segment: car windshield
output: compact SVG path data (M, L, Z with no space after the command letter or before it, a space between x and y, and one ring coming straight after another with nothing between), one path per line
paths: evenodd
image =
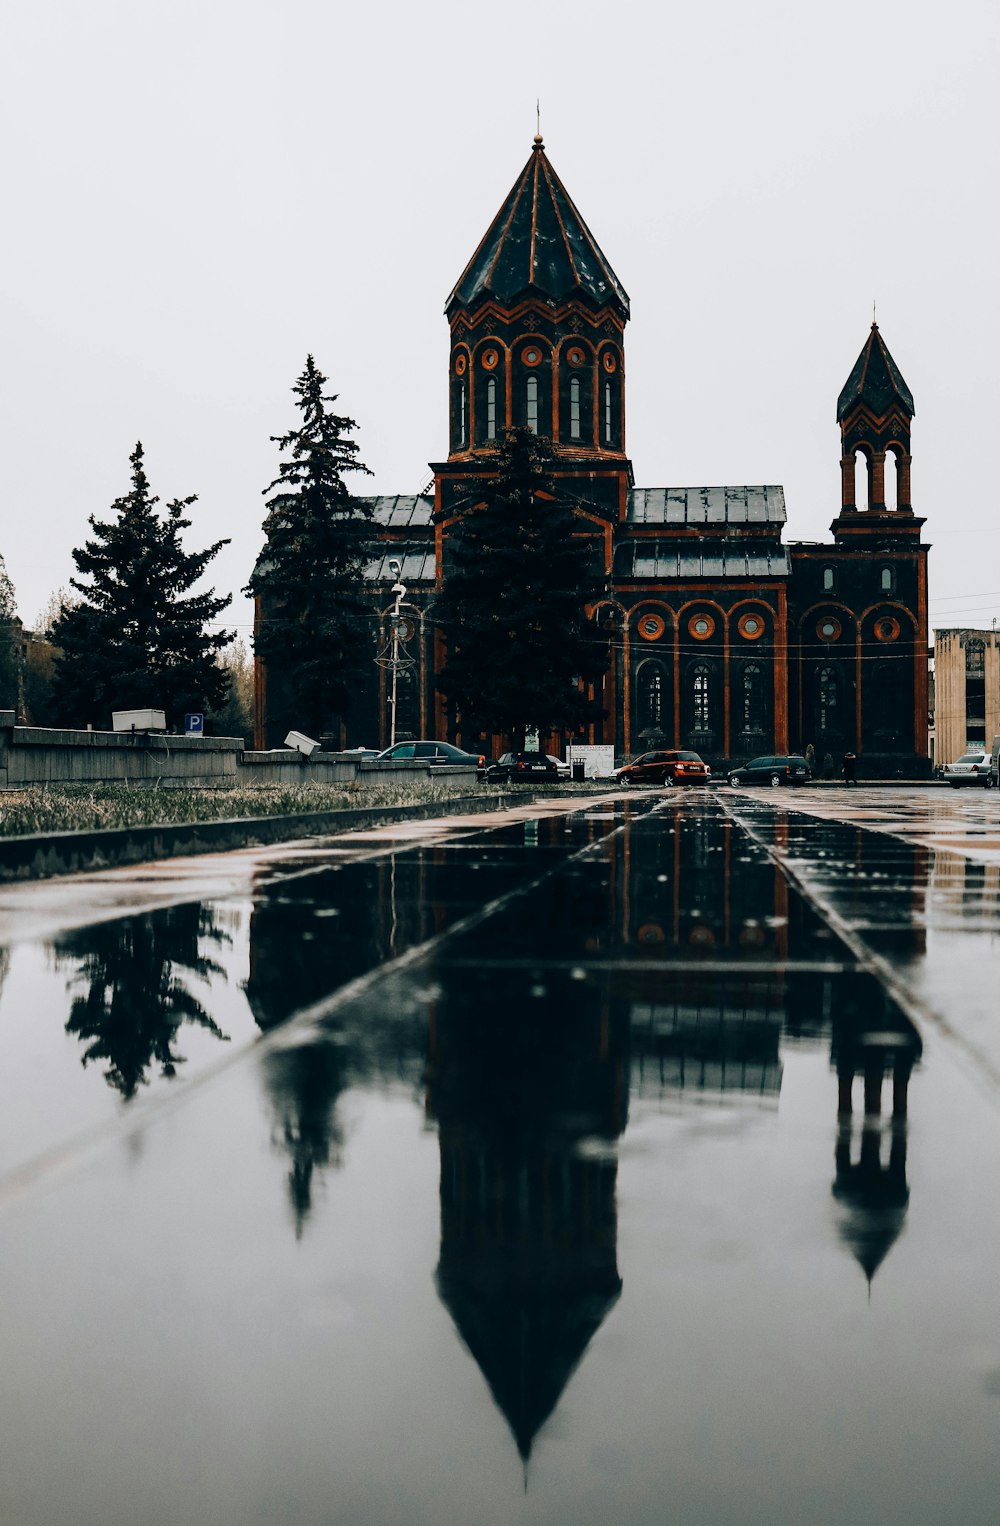
M978 752L971 752L963 755L957 760L957 765L969 765L982 762L984 755Z
M676 756L679 761L692 762L701 762L702 760L699 754L695 752L685 751L680 751Z

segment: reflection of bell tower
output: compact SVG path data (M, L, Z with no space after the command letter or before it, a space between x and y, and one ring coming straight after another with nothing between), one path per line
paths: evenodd
M904 1015L893 1009L883 1013L853 1010L834 1023L832 1057L838 1075L838 1124L833 1195L841 1210L839 1234L862 1268L869 1284L902 1230L910 1196L906 1175L908 1086L911 1073L923 1050L918 1032ZM859 1140L854 1126L853 1099L856 1077L863 1078L863 1114ZM884 1101L892 1099L889 1118L883 1116Z
M612 1147L625 1122L627 1071L619 1035L611 1031L607 1011L587 985L556 993L526 1007L523 992L491 991L485 979L472 991L463 988L460 1006L442 1005L431 1033L430 1105L439 1120L441 1244L436 1287L460 1334L480 1368L525 1460L592 1338L620 1294L621 1282L617 1266L616 1163Z

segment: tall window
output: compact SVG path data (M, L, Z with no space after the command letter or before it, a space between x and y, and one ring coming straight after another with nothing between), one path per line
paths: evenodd
M835 584L834 568L826 566L823 570L823 587L824 591L833 591Z
M965 741L967 746L985 745L986 736L985 673L985 644L981 641L973 640L968 642L965 649L966 667L965 702Z
M694 668L692 677L693 687L693 730L698 731L706 731L710 729L710 704L709 669L702 664Z
M881 588L883 592L893 592L894 578L892 567L884 566L881 570Z
M642 665L639 675L639 712L640 736L647 737L655 733L662 733L662 725L664 706L664 675L658 662L647 662Z
M496 378L492 377L487 381L486 396L486 438L491 441L496 438L497 388Z
M747 732L758 732L763 730L763 689L761 668L755 664L749 664L744 667L742 689L742 716L743 730Z
M526 383L526 421L528 429L537 434L539 417L539 385L538 378L534 376L529 376Z
M839 701L839 683L837 671L832 667L826 666L821 668L818 677L818 729L821 734L838 731Z
M463 448L466 443L466 388L464 381L459 383L458 392L458 445Z
M612 399L612 384L606 381L604 389L604 432L606 445L611 446L613 438Z
M570 382L570 437L575 440L581 438L581 383L580 378L574 376Z

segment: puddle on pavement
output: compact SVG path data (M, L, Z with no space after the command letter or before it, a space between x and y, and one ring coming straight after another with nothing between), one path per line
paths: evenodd
M6 1196L0 1417L6 1440L0 1515L17 1523L430 1521L683 1522L993 1521L1000 1365L999 1229L988 1211L1000 1162L997 1114L932 1032L921 1035L721 804L701 795L490 829L262 884L254 898L165 908L12 950L0 1004L0 1171L65 1157ZM846 896L867 883L863 846L848 864L832 839L810 863ZM911 846L912 897L886 933L923 940L928 876ZM982 906L985 885L936 883L949 905ZM783 847L805 854L796 820L771 812ZM102 1125L108 1140L74 1160L74 1143Z

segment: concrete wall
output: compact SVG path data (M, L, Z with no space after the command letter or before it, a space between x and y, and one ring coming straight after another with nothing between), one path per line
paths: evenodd
M50 729L14 726L12 712L0 712L0 788L45 783L148 783L216 785L235 784L242 739L208 738Z
M189 738L180 736L46 729L14 725L14 711L0 711L0 789L47 783L110 783L214 787L261 784L349 783L369 779L373 781L432 778L459 788L476 784L475 767L431 767L426 763L406 760L378 763L347 754L314 753L310 758L286 748L263 752L244 752L242 738Z

